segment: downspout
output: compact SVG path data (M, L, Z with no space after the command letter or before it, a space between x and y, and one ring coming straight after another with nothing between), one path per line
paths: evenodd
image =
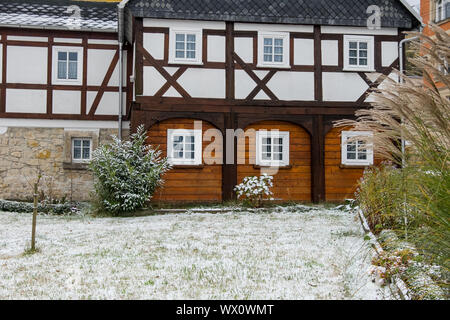
M122 117L123 111L123 76L124 78L123 71L123 45L125 41L124 30L124 9L126 5L129 0L124 0L118 4L118 32L119 54L119 99L118 122L118 138L122 141L122 121L123 115Z

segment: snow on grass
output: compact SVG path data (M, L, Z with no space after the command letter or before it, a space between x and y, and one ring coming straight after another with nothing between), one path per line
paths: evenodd
M40 252L29 256L23 254L31 229L31 215L0 212L0 299L369 299L382 299L389 298L384 290L372 283L369 272L373 252L368 244L355 214L339 210L299 206L279 207L264 213L245 212L217 214L199 213L126 218L61 217L38 216L37 242Z

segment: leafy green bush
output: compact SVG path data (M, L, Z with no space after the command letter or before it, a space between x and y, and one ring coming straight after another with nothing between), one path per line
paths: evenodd
M161 152L151 146L146 144L146 134L143 126L140 126L135 134L132 135L130 141L122 141L113 136L113 143L101 146L93 152L93 157L90 167L95 177L95 187L98 209L116 215L123 213L131 212L144 207L146 203L150 200L155 190L163 184L162 175L171 168L166 158L161 158Z
M244 178L242 183L238 185L234 188L238 199L244 199L244 203L245 202L254 207L261 207L264 199L265 198L272 200L273 191L269 190L273 187L273 177L266 174L264 174L258 177L254 176Z

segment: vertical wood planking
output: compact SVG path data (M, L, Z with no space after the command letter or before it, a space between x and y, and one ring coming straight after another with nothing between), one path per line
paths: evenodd
M233 135L233 141L229 141L226 133L227 129L236 129L236 118L234 113L224 113L223 142L223 155L222 178L222 197L223 201L231 200L235 198L234 189L237 183L237 149L236 140ZM227 158L227 145L233 142L234 157L234 161L232 164L228 164L226 160Z

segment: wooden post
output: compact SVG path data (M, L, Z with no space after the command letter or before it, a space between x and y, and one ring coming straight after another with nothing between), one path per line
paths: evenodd
M237 147L236 140L233 135L232 141L229 141L226 132L227 129L236 129L236 124L235 115L232 113L224 113L224 119L223 142L223 154L222 177L222 201L225 201L235 199L234 187L236 186L237 182ZM227 164L227 144L233 142L234 154L234 160L232 164Z
M324 161L325 153L324 147L325 143L324 127L323 120L323 116L319 115L313 117L313 133L311 139L311 174L312 199L314 203L319 203L325 201L325 165Z

